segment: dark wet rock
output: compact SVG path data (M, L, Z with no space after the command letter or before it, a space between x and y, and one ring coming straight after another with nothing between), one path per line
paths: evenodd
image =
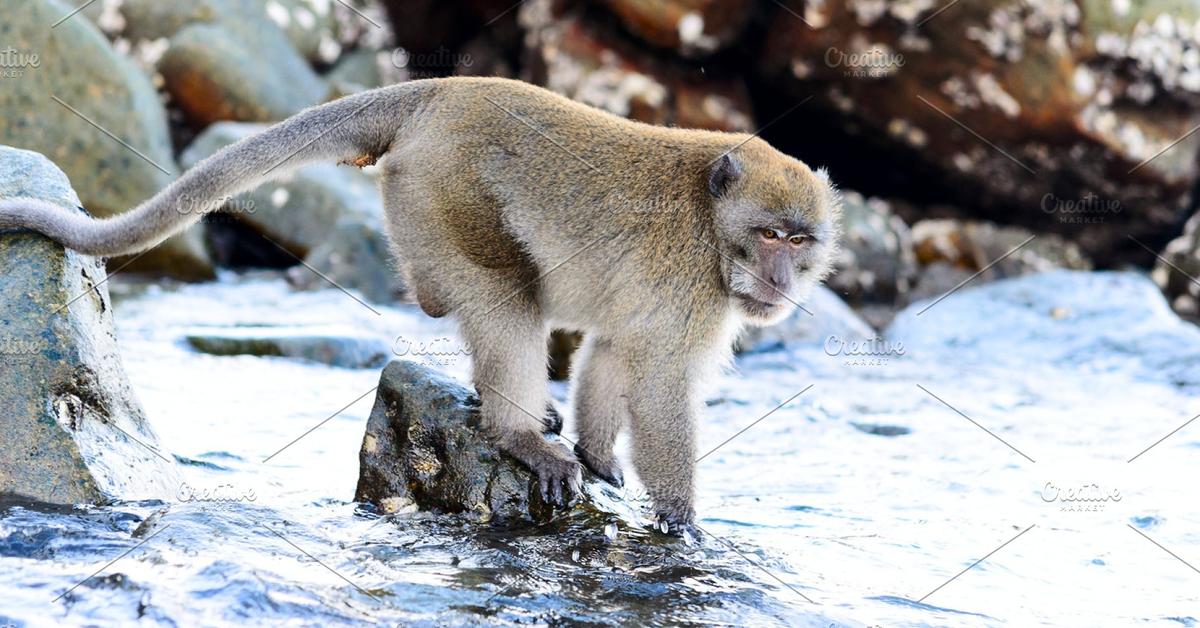
M912 430L910 428L903 426L880 424L851 422L851 425L858 430L868 434L887 437L892 437L910 434Z
M798 309L781 323L767 327L750 327L744 330L735 343L736 351L744 353L771 351L793 343L823 345L831 338L853 341L869 340L876 336L872 328L832 291L824 286L817 286L806 301L800 303L805 309Z
M1076 270L1091 270L1092 264L1077 245L1053 234L1035 234L1018 227L1004 227L985 222L948 220L923 220L913 225L912 238L916 259L920 266L917 284L908 301L940 295L978 272L984 271L971 281L980 283L1061 268Z
M196 126L204 126L220 120L271 121L283 119L328 98L330 91L289 39L289 34L310 51L309 34L279 27L281 22L301 19L295 2L247 2L240 0L204 0L182 3L147 0L125 0L116 8L123 23L115 34L134 43L167 39L168 45L157 60L157 67L173 100ZM314 32L320 36L314 13Z
M856 169L866 178L879 178L879 167L896 168L895 176L915 178L979 212L976 217L1067 234L1090 255L1121 261L1150 262L1150 254L1125 237L1130 233L1157 248L1177 223L1200 172L1195 158L1200 136L1188 133L1200 122L1200 42L1194 29L1200 10L1196 4L1168 2L1020 2L988 0L946 6L931 2L874 2L831 0L821 3L785 3L802 20L780 7L759 56L765 77L792 91L796 100L817 94L805 108L842 135L823 142L804 135L791 148L824 151L829 140L853 144L844 164L830 163L834 172ZM874 154L882 161L867 165Z
M119 499L167 499L176 485L176 469L169 453L164 452L125 376L114 333L112 304L106 286L104 265L95 259L69 251L37 234L0 234L0 362L0 407L5 408L0 424L0 494L52 504L96 503ZM64 212L75 211L80 202L63 172L39 154L0 146L0 197L19 195L42 199L62 206Z
M309 165L228 201L223 207L228 215L266 235L289 251L302 257L329 237L339 222L347 218L368 221L382 216L382 202L372 179L353 167L322 163ZM189 168L229 144L265 129L263 124L224 122L209 127L181 154L180 163L185 168ZM210 210L211 206L184 208L188 211Z
M104 217L123 212L155 194L179 175L173 157L165 112L149 79L129 60L116 52L91 21L78 15L50 27L72 11L73 5L56 0L33 0L5 5L3 23L3 46L15 55L5 63L0 100L0 143L43 153L67 173L84 205L92 215ZM133 261L128 270L156 271L191 280L212 278L215 273L203 249L200 228L171 239Z
M186 338L187 343L196 350L215 355L227 356L242 355L283 357L306 360L346 368L375 368L383 365L388 360L389 348L387 343L377 338L332 334L308 333L294 329L250 328L235 328L211 332L188 334Z
M679 62L653 55L632 45L617 33L583 17L580 7L562 8L549 0L531 0L520 7L520 22L527 32L525 40L527 62L522 78L574 99L628 118L654 124L728 131L752 131L754 127L753 111L745 81L739 76L698 70Z
M389 303L403 299L408 291L401 275L392 262L388 241L377 221L364 218L353 218L340 221L328 237L309 252L304 265L291 267L287 275L288 283L298 290L328 289L332 282L345 289L356 291L369 301L377 303Z
M744 29L750 16L753 3L749 0L672 0L661 2L645 2L637 0L606 0L607 5L629 31L650 44L673 49L685 56L703 56L728 46L734 42Z
M1153 278L1167 296L1175 310L1180 314L1194 320L1200 319L1200 213L1196 213L1185 225L1184 233L1170 242L1160 254L1153 271Z
M1059 365L1072 372L1082 369L1105 373L1120 369L1154 380L1167 378L1180 388L1191 391L1200 390L1200 328L1177 317L1153 282L1145 276L1134 272L1090 272L1059 270L962 289L929 308L930 301L916 302L899 313L884 335L888 340L899 341L918 352L936 347L952 347L955 360L965 364L980 362L1024 368L1030 363L1029 351L1012 347L1035 348L1037 365L1044 367Z
M868 302L891 303L907 293L916 274L916 262L913 253L911 232L903 220L894 215L886 202L879 199L865 199L855 191L843 191L842 236L834 273L827 281L828 285L851 303L858 305Z
M537 481L523 465L500 451L481 433L477 397L465 386L422 365L406 361L392 361L383 371L374 407L368 421L360 455L360 476L354 499L373 504L386 514L415 508L444 513L465 513L479 522L545 522L552 516L552 508L542 500ZM573 514L591 516L619 500L611 487L584 471L584 498L573 507ZM569 444L556 435L548 434L546 438Z

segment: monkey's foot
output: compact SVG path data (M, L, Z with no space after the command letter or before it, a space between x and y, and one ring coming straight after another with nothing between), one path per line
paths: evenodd
M552 402L548 402L546 412L543 420L547 432L560 435L563 427L564 421L562 416Z
M624 482L622 471L615 457L610 454L608 460L603 460L593 455L577 443L573 449L576 455L589 471L617 488L623 488Z
M542 497L547 503L564 507L581 491L582 479L582 467L573 454L563 445L549 442L538 433L523 433L513 437L501 445L503 449L523 463L537 476Z

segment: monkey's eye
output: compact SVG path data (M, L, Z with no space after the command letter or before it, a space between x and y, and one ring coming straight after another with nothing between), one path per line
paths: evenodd
M789 238L789 242L793 245L799 246L803 244L807 240L807 236L802 234L796 234L798 235L793 235Z
M761 230L761 234L764 239L771 240L778 239L779 235L774 229L770 228L765 228Z

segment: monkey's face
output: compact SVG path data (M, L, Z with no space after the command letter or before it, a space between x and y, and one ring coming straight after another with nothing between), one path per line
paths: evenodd
M796 309L812 287L828 273L836 247L837 220L840 214L840 203L837 193L824 173L815 173L802 163L787 157L766 146L772 155L766 159L757 154L725 156L715 164L709 180L710 192L715 196L716 226L722 252L722 268L733 307L751 325L769 325L780 321Z

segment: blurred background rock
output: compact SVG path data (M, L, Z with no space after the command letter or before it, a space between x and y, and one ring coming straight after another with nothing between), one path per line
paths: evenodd
M897 308L952 288L970 277L976 283L1056 268L1134 268L1149 271L1180 313L1196 318L1200 264L1195 221L1200 113L1200 3L1171 0L1126 1L744 0L344 0L94 0L81 10L60 0L28 0L6 12L1 48L0 143L42 152L66 171L89 212L110 216L151 196L199 159L261 125L348 93L403 81L451 75L495 75L527 80L615 114L654 124L756 133L814 167L825 165L844 192L846 238L830 288L876 328L886 325ZM203 231L173 239L130 268L192 280L212 278L215 268L291 267L290 281L298 290L324 285L300 260L380 303L405 297L402 283L386 279L390 265L380 232L378 200L363 192L373 173L332 166L309 169L236 200Z

